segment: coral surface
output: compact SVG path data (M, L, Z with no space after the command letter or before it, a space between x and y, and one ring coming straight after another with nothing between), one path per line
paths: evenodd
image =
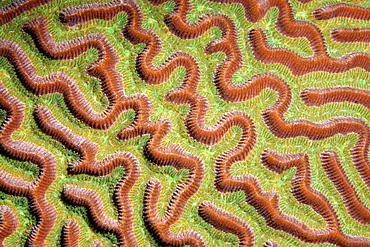
M1 0L0 5L0 175L0 246L82 246L333 246L370 247L370 167L369 156L370 132L370 9L369 1L311 0L95 0Z

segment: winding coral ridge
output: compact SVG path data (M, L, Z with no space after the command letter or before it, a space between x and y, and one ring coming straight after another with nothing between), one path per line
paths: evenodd
M234 215L227 211L216 206L209 201L203 201L199 206L199 214L205 221L213 226L217 229L227 233L231 233L237 235L239 238L239 246L254 246L254 235L253 231L246 222L240 219Z
M102 80L102 87L109 100L114 103L106 111L101 114L94 112L72 79L63 73L57 72L41 78L36 74L35 69L23 51L13 42L6 40L2 40L3 46L3 56L8 58L9 62L13 65L19 77L26 87L38 95L58 92L62 93L68 106L77 118L94 128L105 129L110 127L122 111L133 109L137 112L136 121L119 134L120 140L125 140L150 133L152 137L146 148L148 157L151 161L161 166L171 165L178 169L190 169L190 175L187 182L177 187L166 212L166 216L160 221L151 214L147 214L147 219L153 227L155 232L162 237L168 236L168 243L194 243L203 245L203 241L199 234L191 230L172 237L166 233L171 225L179 219L185 206L183 202L188 200L199 188L204 172L203 164L199 157L185 152L179 146L174 144L166 147L161 146L161 141L171 130L170 122L164 118L154 122L149 120L152 108L151 103L145 95L141 94L125 96L122 87L122 83L119 75L115 68L117 61L117 55L114 50L103 36L99 34L89 34L71 41L66 41L60 44L53 42L46 26L46 20L42 18L37 18L25 24L25 30L30 34L41 49L49 56L54 59L73 59L91 47L98 49L102 55L96 62L87 69L88 73ZM139 7L133 2L124 3L126 11L133 14L134 20L140 18L141 13ZM161 183L157 180L148 184L147 192L153 189L152 185L158 187ZM146 203L146 212L150 211L148 203ZM126 27L132 26L129 22ZM164 225L166 230L162 231Z
M345 86L337 86L339 87L315 88L307 88L300 92L300 96L302 100L306 105L310 106L314 106L318 107L326 104L331 103L349 102L362 105L370 110L370 89L364 89L360 88Z
M79 242L80 228L78 224L75 220L68 220L64 226L63 231L63 246L66 247L79 247ZM103 245L99 242L101 241L96 240L91 247L103 247Z
M47 20L44 18L36 18L26 23L24 27L25 31L30 34L41 51L47 56L52 59L60 60L73 59L84 53L89 49L94 48L98 50L99 54L99 58L87 67L87 73L91 76L96 77L101 80L101 85L102 89L109 101L109 105L106 110L101 113L97 113L86 100L83 93L79 89L77 85L67 74L60 72L52 73L44 77L37 76L35 68L22 50L13 42L6 40L2 40L0 45L6 51L3 56L7 57L9 61L15 69L21 81L29 90L38 95L57 93L61 93L64 97L66 103L72 114L81 121L93 128L106 130L110 128L121 113L127 110L132 109L140 113L136 120L139 122L144 121L149 118L149 110L151 106L147 97L142 94L138 94L127 96L124 93L122 77L115 67L120 58L115 50L105 37L100 33L91 33L75 39L66 41L59 43L53 41L52 37L47 28Z
M362 7L363 6L358 6L346 3L339 3L335 4L331 4L321 7L317 9L313 12L313 16L318 20L326 20L338 17L343 17L352 19L365 20L370 20L370 8Z
M278 228L283 228L289 226L284 222L295 222L296 229L289 227L289 231L299 231L300 238L312 242L329 242L334 243L339 246L361 246L370 244L370 239L362 237L354 237L344 234L341 228L337 215L328 199L319 191L311 187L311 177L308 157L305 153L291 154L284 155L272 150L265 150L262 154L262 164L268 169L276 173L280 173L293 167L297 168L296 174L292 181L292 193L299 202L311 206L318 214L322 216L327 223L327 229L311 229L292 217L290 219L281 212L276 213L284 219L276 224ZM276 216L271 216L272 221Z
M70 169L73 173L94 175L95 176L107 176L117 167L122 166L125 170L125 177L116 185L115 192L115 197L119 215L117 220L112 219L104 213L104 210L100 196L97 192L71 185L65 185L63 192L65 197L74 203L84 205L89 208L93 221L104 231L112 232L117 235L119 244L126 246L138 246L133 231L133 213L132 204L129 197L129 193L140 175L140 168L136 159L132 154L125 152L118 152L106 157L101 161L96 161L96 155L100 146L87 139L74 134L69 129L58 122L47 108L43 106L38 106L35 111L36 117L41 129L48 134L65 145L68 148L78 152L81 156L81 160L73 164L70 164Z
M10 235L15 232L17 228L19 223L18 220L13 212L11 208L1 205L0 206L0 246L3 247L5 238L6 238Z
M0 8L0 26L12 21L13 19L22 14L33 9L46 4L52 1L53 0L15 0L14 2L10 3L10 4Z
M343 17L352 19L365 20L370 21L370 8L363 7L349 4L345 3L338 3L324 6L317 9L312 13L314 17L319 20L326 20L338 17ZM370 43L370 28L336 28L331 31L331 36L334 41L342 43L362 42L366 43Z
M342 166L336 153L328 150L322 153L320 157L323 165L324 170L329 178L336 188L341 195L344 203L350 216L362 224L366 225L370 225L370 209L364 205L364 204L359 198L355 190L347 176Z
M312 72L323 71L333 73L342 73L357 67L362 68L366 71L370 71L370 56L366 53L351 53L338 58L329 56L327 52L323 37L319 29L312 23L305 21L297 20L294 18L292 9L287 0L275 0L261 1L249 0L245 1L237 0L209 0L211 1L225 3L225 4L238 3L244 7L245 11L245 16L248 21L254 23L261 20L271 8L276 7L279 9L279 15L275 25L276 29L285 36L292 38L306 38L309 42L314 54L312 57L303 57L292 51L285 48L276 47L272 47L268 44L266 35L260 28L252 29L249 34L249 43L252 49L254 55L257 60L266 64L279 63L289 68L292 74L296 76L301 76ZM184 18L189 11L190 3L186 0L181 0L188 3L181 5L177 19L182 19L181 23L186 23ZM238 66L237 58L229 55L233 50L238 50L237 46L230 44L228 50L226 44L223 50L217 50L225 52L228 57L227 61L233 62ZM217 45L220 43L214 40L211 44ZM157 5L164 1L155 1ZM227 25L223 25L222 29L226 29ZM176 31L179 32L186 33L182 27L183 31ZM200 28L198 33L203 33ZM203 22L202 18L199 22Z
M168 206L164 217L158 218L157 205L161 189L161 184L159 180L155 179L151 179L148 183L145 191L144 210L144 217L153 233L161 239L165 243L173 245L183 245L188 244L194 246L205 246L203 238L196 232L190 229L179 233L172 233L169 229L180 217L189 198L196 193L201 183L204 173L204 165L200 158L192 154L183 151L180 146L176 144L172 144L166 147L160 145L162 139L169 133L171 126L168 121L161 120L154 122L142 123L134 124L122 130L118 137L122 140L126 140L140 135L151 134L151 139L145 149L148 159L160 166L165 166L170 165L178 169L190 169L190 174L188 180L183 184L177 186ZM137 4L130 1L113 1L109 3L97 3L72 7L62 11L63 22L71 26L97 18L107 20L111 19L120 12L126 12L129 16L127 23L123 29L124 36L134 44L142 42L146 43L156 39L154 32L141 28L142 18L142 14ZM168 66L164 65L170 72L165 74L161 69L153 79L163 81L169 78L170 74L175 68L176 63L172 62L168 62ZM179 53L177 63L186 63L192 67L186 69L194 69L194 60L189 61L189 56L184 53Z
M336 28L332 30L331 31L331 36L334 41L342 43L362 43L360 42L366 43L370 43L370 28Z
M220 141L230 128L234 126L238 126L242 128L243 132L241 140L236 148L227 151L223 156L226 157L230 154L230 160L236 161L246 159L247 147L245 140L249 135L253 135L253 125L252 121L246 113L234 111L224 114L215 126L204 126L204 120L205 114L208 110L209 106L206 98L196 92L200 78L200 71L195 58L184 52L179 52L172 55L160 66L153 66L153 58L160 52L161 44L157 36L152 31L141 28L141 11L135 15L129 16L128 22L122 31L125 37L134 44L144 42L148 47L137 56L137 70L145 82L149 84L158 84L166 82L172 73L177 67L182 66L186 68L186 74L184 83L179 87L169 92L166 96L166 100L178 104L189 104L191 109L185 120L190 136L196 140L207 145L213 145ZM123 6L122 1L107 3L98 4L84 5L79 7L80 11L76 8L72 10L68 9L63 10L63 18L68 23L76 23L74 16L80 16L79 20L87 21L94 18L107 19L111 19ZM96 15L98 7L103 8L106 15ZM220 19L225 18L225 15L220 15ZM190 31L187 35L191 35Z
M290 138L300 136L304 136L312 140L320 140L328 138L339 133L343 134L356 133L359 135L359 139L355 146L351 149L352 158L354 163L365 183L369 187L369 168L367 156L368 152L369 128L364 122L358 119L350 117L338 117L325 121L314 123L303 119L299 119L289 122L283 119L283 115L290 103L291 94L287 84L276 76L271 74L261 74L254 77L245 84L237 85L233 85L234 90L229 90L226 84L224 93L228 92L227 96L246 100L259 94L262 89L266 88L275 89L278 93L279 97L275 105L265 110L262 114L266 124L272 133L279 138ZM316 233L309 233L307 226L281 214L278 208L278 199L277 194L262 192L257 182L256 178L249 175L233 178L230 173L230 166L221 166L216 163L216 187L225 192L231 192L237 190L242 190L246 191L248 203L255 207L266 220L268 225L274 228L290 232L293 235L305 241L312 242L321 241L334 243L341 246L361 246L362 241L370 241L344 235L331 233L325 237L320 230ZM341 95L336 101L350 101L352 98ZM303 94L307 102L315 102L314 98L310 98L307 94ZM327 215L322 215L326 219ZM295 227L300 228L294 230Z
M273 74L262 74L255 76L247 83L240 85L236 85L229 83L232 72L225 76L218 71L227 71L227 66L234 68L242 61L232 63L232 58L240 55L233 50L231 40L227 40L227 35L234 36L235 43L235 28L231 28L227 32L221 28L223 32L221 39L209 44L205 51L213 44L218 44L218 51L223 51L231 58L218 67L215 74L215 82L221 96L225 100L232 102L238 102L247 100L257 95L266 87L275 90L279 93L279 98L276 104L263 112L265 122L273 134L281 138L290 138L303 135L313 140L318 140L328 138L336 132L346 133L357 132L361 137L351 153L362 153L361 158L356 162L358 155L353 155L354 163L358 164L357 168L369 187L369 176L367 156L367 144L363 147L362 142L367 143L369 131L367 125L358 119L348 118L334 118L329 121L316 124L305 120L296 120L289 123L283 119L283 114L288 108L291 96L289 88L285 82ZM254 206L265 218L268 225L278 229L284 230L301 239L310 242L329 242L344 246L351 244L359 246L365 241L369 240L345 235L340 229L340 225L334 211L331 212L336 225L336 230L325 236L319 231L310 232L305 225L301 223L295 226L287 227L295 221L288 217L274 218L271 208L273 204L277 203L277 195L262 192L255 178L249 175L234 178L230 173L231 163L241 160L227 152L216 159L216 187L223 192L230 192L241 189L247 193L247 202ZM179 37L188 39L200 36L208 29L201 24L205 23L212 27L211 17L203 16L195 23L189 23L186 19L186 15L190 10L190 3L177 3L177 9L164 18L170 30ZM247 144L243 153L244 159L254 145L255 139L252 126L251 133L245 132L242 139ZM178 90L176 97L172 96L176 89L170 92L167 99L181 100L190 90L186 87L187 81ZM194 116L191 123L187 125L190 135L199 141L195 136L194 126L199 126ZM199 138L208 145L212 142L203 141L209 139L209 135L199 134ZM268 203L267 197L276 203ZM225 162L228 158L234 162ZM221 21L214 22L221 26ZM315 210L322 212L322 208ZM261 196L266 199L261 201ZM358 130L356 126L362 126ZM195 103L188 104L195 106ZM159 4L164 2L154 2ZM201 113L206 112L202 109Z
M63 245L66 247L79 246L79 242L80 228L76 221L72 220L68 220L64 226L63 229Z
M171 131L171 123L164 118L154 122L148 120L152 110L152 105L147 97L141 93L129 96L124 95L122 84L119 73L114 69L117 62L117 54L105 38L99 34L89 34L71 41L67 41L58 44L52 41L51 36L47 29L46 20L41 18L37 18L27 23L25 29L34 39L35 43L52 59L73 59L91 47L96 48L102 54L97 61L86 70L89 74L98 78L102 81L102 88L111 104L106 111L100 114L94 112L74 82L64 73L51 74L44 79L37 76L34 71L30 72L39 80L44 80L48 83L42 82L38 83L31 80L25 80L27 87L37 94L42 94L58 92L63 94L67 105L75 116L88 125L94 128L105 129L109 128L123 111L134 109L137 114L133 124L120 132L118 137L122 140L126 140L150 133L152 137L146 148L147 155L150 160L160 166L172 165L177 169L190 169L190 175L188 181L184 184L179 185L176 189L166 212L166 216L160 220L154 215L147 212L152 210L146 199L145 204L146 219L153 228L154 232L167 242L175 244L181 243L185 244L192 243L203 245L203 239L199 234L191 230L169 236L169 227L180 218L186 202L198 189L204 175L204 168L200 158L181 150L180 146L175 144L165 147L161 146L161 140ZM123 6L121 11L126 11L135 22L142 17L138 5L133 2L126 2L118 1L119 6ZM152 180L148 185L146 191L152 196L149 192L160 185L159 180ZM93 4L81 9L86 13L90 10L95 11L100 4ZM136 27L128 21L125 27L130 27L134 33ZM73 193L74 190L69 187L64 191ZM112 15L111 11L105 14ZM21 72L20 77L25 74ZM17 67L17 63L12 66Z
M0 188L7 193L16 196L23 196L29 199L31 209L37 215L38 221L37 225L33 228L29 236L28 241L29 246L45 246L45 240L55 224L57 212L54 206L47 202L45 195L50 185L56 178L56 162L54 156L46 150L34 144L20 140L14 140L12 137L13 133L21 127L24 119L24 104L16 98L8 93L8 92L1 82L0 85L0 109L4 110L9 114L5 121L4 121L0 130L0 146L6 153L15 159L22 161L26 161L38 166L40 169L40 174L34 181L30 182L14 176L0 169Z

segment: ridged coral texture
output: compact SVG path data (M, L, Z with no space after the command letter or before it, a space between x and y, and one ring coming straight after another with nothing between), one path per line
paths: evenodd
M370 165L369 156L370 134L370 1L308 0L116 0L109 1L87 0L2 0L0 7L0 246L64 246L68 247L87 246L267 246L334 246L363 247L370 246Z

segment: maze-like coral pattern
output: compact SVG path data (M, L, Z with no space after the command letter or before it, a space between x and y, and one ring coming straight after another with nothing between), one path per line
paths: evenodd
M0 4L0 121L0 246L312 246L370 246L370 168L369 157L370 89L368 85L370 68L370 13L368 0L351 2L298 0L173 0L115 0L111 1L3 0Z

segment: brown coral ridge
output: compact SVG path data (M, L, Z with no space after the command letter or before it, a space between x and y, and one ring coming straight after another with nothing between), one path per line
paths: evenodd
M56 177L56 162L54 156L46 150L34 144L20 140L14 140L11 135L22 126L24 118L24 104L16 98L8 93L8 92L1 82L0 85L0 108L4 110L9 114L5 121L4 121L0 130L0 146L3 151L15 159L22 161L27 161L39 167L41 172L38 177L34 181L30 182L14 176L0 169L0 189L7 193L16 196L23 196L28 198L30 202L30 207L36 215L38 219L38 223L32 230L27 241L29 246L45 246L45 240L55 223L57 212L54 206L47 202L45 195L49 187Z
M80 228L78 224L75 220L68 220L64 226L62 235L63 237L63 246L66 247L80 247L79 242ZM97 240L96 239L91 247L103 247L103 246L100 241Z
M165 224L168 231L170 225L179 219L185 206L183 202L188 200L199 189L204 171L203 164L199 158L183 151L178 145L171 145L167 147L161 147L161 141L171 128L169 121L164 119L153 122L148 120L153 106L145 95L141 94L126 97L121 89L122 83L115 68L115 63L108 59L110 54L117 55L110 44L102 47L92 42L86 42L82 39L76 39L62 44L69 43L71 47L61 46L51 40L51 36L46 30L43 19L38 18L28 23L26 30L34 36L34 41L56 59L72 59L88 49L82 44L87 44L99 50L103 55L88 71L92 71L95 76L107 77L103 82L102 88L107 87L111 97L116 101L111 100L112 106L107 111L97 115L86 101L74 82L65 73L54 73L44 78L37 76L34 68L25 54L16 44L10 41L3 40L4 55L15 68L24 84L32 91L37 94L44 94L58 92L62 93L72 113L83 122L92 127L103 129L109 128L121 112L130 109L134 109L137 115L134 123L119 134L119 139L124 140L151 133L152 137L147 147L147 153L151 161L161 166L172 165L179 169L191 169L191 175L187 183L177 187L167 213ZM202 238L196 233L192 231L175 238L169 237L168 241L191 243L195 242L202 243ZM160 231L161 227L157 226L156 231L164 236L170 236ZM140 10L136 4L130 1L129 6ZM59 47L57 53L52 52L55 46ZM106 64L106 68L99 65ZM83 36L89 40L88 35ZM105 47L109 48L106 52Z
M4 240L13 233L15 232L19 224L18 220L11 208L6 206L0 205L0 247L4 247Z
M21 14L48 3L52 1L50 0L17 0L5 6L0 8L0 26L5 24L11 21Z
M63 225L62 236L62 242L64 247L68 247L79 246L79 242L80 228L78 224L75 220L68 220L64 226Z
M127 24L123 27L122 34L133 44L144 43L147 45L143 52L138 55L136 59L137 65L137 71L142 80L149 84L159 84L168 80L172 73L177 67L182 66L186 68L187 72L187 77L197 78L200 76L194 72L198 70L198 66L195 59L185 52L176 52L169 57L162 65L158 66L153 65L153 60L159 53L162 49L162 45L160 40L153 30L145 29L142 26L142 13L138 5L131 0L127 1L112 1L108 3L96 3L78 6L67 7L61 11L61 22L69 26L73 26L95 19L112 20L119 12L124 12L128 14Z
M336 28L332 30L331 31L331 36L334 41L341 43L359 43L361 42L366 43L370 43L370 28Z
M99 114L95 113L86 101L74 82L69 78L62 84L60 80L66 78L66 74L58 73L62 79L57 80L41 93L62 92L67 104L74 115L91 127L103 129L108 129L124 110L134 109L137 114L135 121L132 125L121 131L118 137L122 140L130 139L142 135L151 133L152 137L146 148L147 155L151 161L161 166L171 165L178 169L191 169L188 182L177 187L167 210L166 216L161 224L154 218L150 220L151 215L147 217L149 225L153 226L154 233L169 243L194 243L198 245L204 241L199 234L191 230L175 235L168 234L170 226L180 218L187 201L198 189L204 174L204 169L200 158L185 152L177 145L171 145L167 147L161 146L161 140L172 130L169 120L163 119L153 122L149 119L152 109L152 104L144 94L138 94L126 97L121 86L123 84L118 73L115 68L118 56L111 46L102 35L96 34L97 38L91 34L85 35L86 41L82 38L64 42L59 44L54 42L46 27L46 20L38 18L27 23L25 30L30 33L35 41L50 58L57 59L73 59L87 49L83 44L96 48L102 55L87 71L102 80L102 89L106 88L106 94L111 103L106 112ZM126 5L128 13L141 13L137 5L129 1ZM44 85L26 81L31 88L39 94ZM160 181L154 180L155 185L159 187ZM149 192L153 183L148 183ZM95 8L96 4L91 6Z
M147 48L137 58L138 63L137 66L144 81L149 84L157 84L165 82L177 67L182 66L186 68L186 80L181 86L167 94L166 100L172 102L179 104L189 104L192 108L185 121L191 137L207 145L214 145L223 137L232 126L240 126L244 131L242 139L249 133L249 129L253 128L253 124L248 115L241 112L231 112L223 115L217 126L204 126L204 113L208 111L209 106L206 98L196 92L200 78L200 71L196 61L193 57L184 52L172 54L163 65L157 66L153 66L153 59L157 55L161 48L161 43L157 35L150 30L142 29L142 15L138 8L134 8L129 15L129 20L123 30L123 35L134 44L142 42L147 44ZM125 11L127 3L123 4L120 0L108 3L97 3L86 5L75 7L70 7L62 11L64 20L70 25L79 23L78 19L85 22L91 19L96 18L107 20L111 19L121 11ZM216 22L228 18L224 15L220 15ZM103 14L98 15L97 12L100 8L104 9ZM242 147L238 147L240 153L245 151ZM238 146L245 146L243 141ZM189 36L194 34L188 31ZM239 51L239 59L241 57ZM210 28L206 26L205 29ZM236 36L235 28L234 32Z
M293 75L298 76L302 76L309 73L321 71L332 73L343 73L355 68L361 68L368 72L370 71L370 58L369 54L362 52L350 53L338 58L329 56L326 51L324 53L318 52L318 49L313 49L314 55L310 57L303 57L288 49L277 47L273 47L268 44L266 36L261 29L255 29L250 32L249 36L250 44L253 50L253 53L256 59L266 64L279 63L288 67Z
M265 123L271 132L278 138L292 138L302 136L314 141L329 138L337 134L341 134L346 135L352 133L358 134L359 138L357 143L351 150L352 159L366 185L370 188L370 171L369 162L367 158L369 144L370 132L369 127L362 120L352 117L335 117L328 120L316 123L303 119L298 119L291 121L284 120L284 113L288 110L291 100L291 93L288 84L276 75L268 73L254 75L250 80L243 84L238 85L232 84L219 85L220 95L229 102L235 102L246 101L258 95L264 89L272 89L278 93L278 99L274 105L264 110L262 114ZM354 89L350 87L336 87L338 88L326 89L319 92L326 96L320 97L320 94L315 94L314 90L307 90L302 92L301 96L303 101L308 105L320 104L332 100L335 102L346 101L362 104L366 107L368 106L368 91L364 89Z
M355 189L351 183L344 170L342 166L336 153L333 151L328 150L328 151L323 152L320 156L321 161L325 172L335 187L342 197L344 203L350 216L357 221L362 224L366 225L370 225L370 209L364 205L358 196Z
M13 42L8 40L0 40L0 44L1 56L6 57L14 68L25 87L37 95L41 95L55 93L62 93L67 106L75 117L89 126L98 129L109 129L122 112L132 109L139 113L136 122L146 121L149 117L148 113L151 106L148 98L143 94L136 94L128 96L124 95L123 83L121 79L121 74L117 71L115 67L120 58L112 46L102 34L98 33L91 33L75 39L58 43L53 41L52 37L47 28L47 20L44 18L36 18L25 24L24 30L29 33L43 53L50 58L60 60L73 59L92 48L98 49L99 54L99 58L87 67L87 73L101 80L101 87L109 102L109 106L101 113L94 111L89 102L87 102L84 95L79 89L77 85L67 74L60 72L55 72L43 77L37 76L35 67L31 63L29 59L19 46Z
M321 7L317 9L313 12L313 16L318 20L326 20L338 17L343 17L352 19L365 20L370 20L370 8L363 7L345 3L337 3L335 4L331 4Z
M147 44L147 48L137 56L137 69L140 73L142 79L149 84L157 84L165 82L177 67L182 66L186 68L186 81L177 89L167 94L166 100L179 104L187 103L191 106L191 110L185 121L191 136L198 141L208 145L214 145L224 136L231 127L236 125L241 127L245 132L249 132L249 128L253 125L250 118L245 114L241 112L231 112L224 115L216 126L208 126L204 127L204 112L208 111L209 106L206 98L200 95L196 92L200 78L200 71L196 61L193 57L183 52L178 52L167 58L164 64L157 66L153 66L153 59L161 51L161 43L157 35L150 30L142 29L142 15L138 8L133 8L129 14L129 20L122 32L126 38L130 40L134 44L142 42ZM108 3L97 3L75 7L70 7L62 11L64 21L70 25L74 25L96 18L107 20L111 19L121 11L125 11L127 3L122 3L120 0ZM220 15L214 22L221 21L231 21L224 15ZM104 14L97 15L98 10L102 8ZM188 36L195 34L188 32ZM240 52L237 56L241 59ZM206 26L204 29L211 28ZM244 137L248 133L244 133ZM234 27L235 36L236 31Z
M337 4L332 4L321 7L317 9L313 12L313 16L318 20L327 20L333 18L339 17L343 17L352 19L365 20L370 20L370 8L367 8L360 6L353 5L345 3L339 3ZM336 28L331 31L331 36L334 41L342 43L348 43L357 42L370 43L370 28Z
M338 117L323 121L328 123L327 127L322 126L322 130L327 129L334 132L332 133L347 135L345 134L356 133L358 136L358 140L354 147L350 151L353 163L367 187L370 187L370 170L368 156L370 136L370 129L362 120L351 117ZM370 96L369 90L345 86L338 87L331 87L322 89L318 88L310 88L306 89L301 92L301 98L304 103L309 106L319 106L333 102L350 102L363 105L365 107L370 108L369 102ZM315 131L313 130L306 131L307 133ZM307 127L311 125L312 127L316 124L309 124ZM335 120L336 124L332 121ZM317 127L321 127L318 124Z
M300 227L301 234L307 238L311 238L316 235L316 239L312 242L327 242L342 246L362 246L370 244L370 239L363 237L354 237L344 234L341 228L338 217L326 196L318 190L312 188L311 183L310 166L308 157L306 153L286 154L281 154L275 151L270 150L266 150L261 154L262 164L268 169L279 174L286 170L294 167L297 168L295 176L291 182L293 186L292 191L293 196L301 203L311 206L315 212L322 216L327 223L327 229L313 229L303 225L296 219L292 218L291 221L296 222ZM289 231L296 231L299 229L290 228ZM285 213L279 212L280 216Z
M125 175L123 179L117 183L115 190L115 197L118 210L118 220L114 220L105 214L103 205L99 194L94 191L71 185L65 185L63 192L64 196L73 203L87 206L93 219L99 228L105 231L112 232L116 235L120 246L136 246L138 245L133 232L133 206L129 197L129 193L140 175L140 167L135 157L131 154L127 152L118 152L107 156L101 161L96 161L96 156L99 146L88 139L82 137L75 134L69 129L58 122L48 109L44 106L38 106L35 111L37 121L42 130L60 142L68 148L78 152L81 156L81 160L70 165L70 169L73 173L82 174L87 174L97 176L107 176L117 167L123 167L125 170Z
M144 210L144 217L149 227L152 231L160 240L167 244L174 245L180 245L205 246L203 238L196 232L190 229L179 233L175 233L170 232L170 226L176 222L181 216L188 199L197 192L204 175L204 166L202 160L197 156L186 152L177 144L172 144L166 147L161 146L162 139L168 134L171 129L170 121L164 120L159 121L134 124L121 131L118 137L122 140L126 140L141 135L150 134L151 138L145 149L146 154L150 161L154 162L159 166L165 166L169 165L173 166L177 169L190 169L190 176L186 182L177 186L165 214L162 218L158 217L157 208L158 201L161 189L161 183L156 179L151 179L148 183L145 191ZM62 11L62 18L65 24L70 25L76 25L82 22L86 22L95 18L110 20L117 14L122 11L128 13L128 20L122 32L133 44L141 42L159 45L159 41L150 43L152 39L156 41L157 37L151 30L142 29L141 25L142 21L142 14L138 5L131 1L113 1L109 3L97 3L70 7ZM189 63L188 55L183 55L186 53L180 53L174 60L189 64L191 71L195 67L194 63ZM154 78L154 84L161 82L169 78L170 74L157 74ZM170 73L174 70L174 66L179 67L173 61L167 67ZM153 54L152 49L146 48L143 53Z
M297 219L282 212L279 206L279 197L277 193L272 191L268 192L263 192L257 178L251 175L245 175L236 177L231 175L230 166L216 166L216 188L224 192L231 192L239 190L243 190L246 195L246 201L256 209L259 214L265 218L267 225L275 229L284 231L298 238L303 241L311 243L331 243L340 246L362 246L370 244L370 239L363 237L355 237L344 234L341 229L336 214L325 197L318 191L309 188L310 180L306 171L304 175L305 170L300 170L301 174L297 175L295 180L296 188L293 192L296 194L297 199L303 203L308 204L328 222L328 227L325 229L313 229ZM266 163L266 157L270 158L269 162L272 158L263 153L261 162ZM280 160L282 162L280 158L272 161ZM299 180L304 177L303 181Z
M231 233L239 237L239 246L243 246L248 247L254 246L254 235L253 231L247 223L229 212L223 209L216 206L208 201L203 201L199 206L199 214L206 222L210 224L217 229L226 233Z
M370 90L368 89L359 88L347 86L336 86L338 87L316 88L307 88L301 91L300 96L302 101L308 106L313 106L318 107L330 103L334 103L349 102L362 105L370 110Z
M359 140L351 151L352 159L362 178L367 185L370 186L370 174L367 157L369 134L370 132L368 126L362 121L358 119L350 117L336 117L323 122L316 123L303 119L298 119L290 122L285 120L283 116L289 107L291 100L291 93L289 87L285 81L273 74L266 73L254 76L244 84L238 85L233 84L219 85L220 94L226 99L231 102L246 101L256 96L264 89L271 89L278 92L278 99L274 105L264 110L262 115L266 124L271 132L276 136L280 138L292 138L300 136L304 136L312 140L320 140L328 138L337 134L342 134L357 133L359 136ZM336 244L340 246L361 246L359 238L345 235L334 235L329 238L321 238L322 232L313 230L301 222L282 214L278 205L278 195L275 193L262 191L257 178L250 175L245 175L236 177L232 176L230 171L232 163L226 163L220 162L220 158L217 158L215 167L216 177L215 184L216 188L222 192L233 192L239 190L244 190L247 196L246 200L250 204L264 217L268 225L276 229L283 230L304 241L311 242L328 242ZM250 144L249 151L253 148L254 142L246 139L246 143Z
M291 38L307 38L314 53L312 57L302 57L289 49L277 47L271 47L267 42L266 34L260 29L251 29L249 36L249 42L254 55L257 60L266 64L279 63L289 68L292 74L296 76L301 76L312 72L323 71L333 73L343 73L351 69L359 67L366 71L370 71L370 56L366 53L351 53L339 58L331 57L328 55L322 34L318 28L313 24L309 22L294 19L292 10L287 0L271 0L259 2L252 0L209 0L211 1L225 3L225 4L238 3L244 7L246 15L246 19L250 22L254 23L261 20L271 8L276 7L279 9L279 15L275 25L277 30L284 35ZM234 45L232 49L238 49ZM228 56L229 50L225 52ZM188 4L183 6L190 6Z
M168 14L166 14L164 20L170 31L172 33L182 39L194 39L202 36L206 32L213 27L217 27L221 29L222 35L220 39L213 41L206 45L205 50L205 54L212 54L218 52L225 52L227 57L221 64L217 66L215 73L215 82L217 89L219 84L224 84L231 83L232 77L242 66L242 56L237 44L237 31L234 23L228 16L220 13L214 13L201 16L199 20L191 24L187 19L187 14L192 10L191 2L186 0L176 0L175 2L176 6L174 11ZM149 1L154 5L160 5L168 0L153 0Z

